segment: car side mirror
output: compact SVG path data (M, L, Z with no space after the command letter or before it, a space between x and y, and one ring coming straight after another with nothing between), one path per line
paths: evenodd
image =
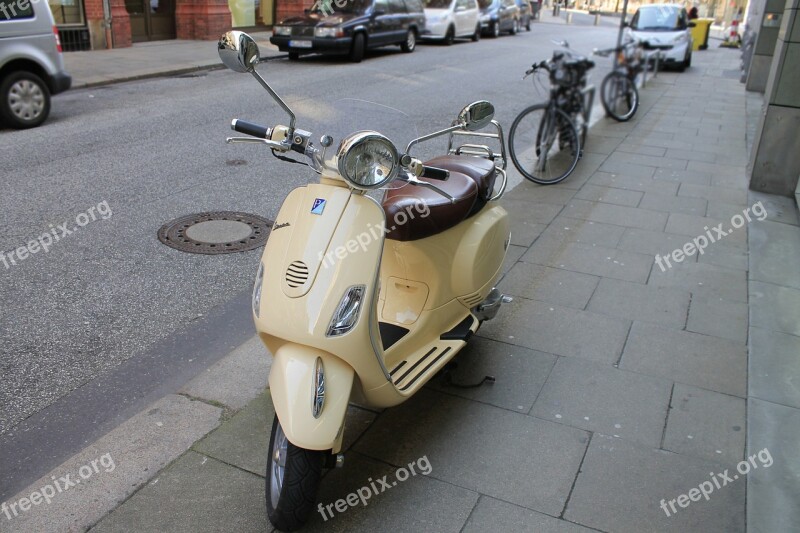
M476 131L481 129L490 123L493 119L495 110L493 105L487 101L477 101L465 107L458 115L458 121L466 131Z
M218 43L218 53L220 58L226 67L233 71L242 73L253 72L257 63L260 61L260 55L258 47L255 41L246 33L239 31L229 31L222 35Z
M696 27L696 23L693 21L689 21L688 23L688 27L691 28Z
M622 27L625 28L629 28L630 26L629 22L626 21L622 23Z

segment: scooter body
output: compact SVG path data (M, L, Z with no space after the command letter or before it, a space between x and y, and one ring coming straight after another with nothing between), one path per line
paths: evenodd
M500 274L509 235L507 212L495 202L489 202L480 212L445 231L423 239L408 241L386 240L383 228L387 227L384 210L374 199L333 182L303 186L291 192L280 210L262 258L264 269L260 316L255 317L256 329L274 357L269 382L276 413L290 442L306 449L339 451L346 408L351 399L379 409L396 405L409 398L459 351L480 323L471 310L486 299ZM338 305L352 287L363 287L362 305L356 325L344 335L331 336L327 333ZM324 371L324 410L314 418L312 408L316 391L315 368L319 357ZM389 346L385 336L401 336ZM462 330L447 334L463 323ZM408 217L422 215L411 211Z

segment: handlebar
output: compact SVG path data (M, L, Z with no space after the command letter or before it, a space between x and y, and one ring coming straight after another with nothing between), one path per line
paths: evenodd
M238 119L233 119L231 123L231 129L240 133L252 136L261 139L269 139L271 134L271 129L257 124Z

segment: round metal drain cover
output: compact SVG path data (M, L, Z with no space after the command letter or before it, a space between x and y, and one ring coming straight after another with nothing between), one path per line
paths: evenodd
M158 237L161 242L171 247L184 252L206 254L221 254L248 251L263 246L268 239L273 222L258 216L246 213L224 211L201 213L184 216L167 223L158 230Z

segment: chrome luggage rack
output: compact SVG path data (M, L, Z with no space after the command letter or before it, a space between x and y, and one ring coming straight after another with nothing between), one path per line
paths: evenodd
M472 155L487 158L495 163L496 171L502 175L502 184L498 192L493 195L488 201L493 201L498 199L504 194L507 184L507 176L506 172L507 164L506 147L503 130L498 121L492 120L490 124L494 127L495 132L472 132L461 130L457 130L450 133L448 139L448 154L453 155ZM500 153L498 154L485 144L481 144L465 143L455 147L455 136L472 137L496 140L500 146Z

